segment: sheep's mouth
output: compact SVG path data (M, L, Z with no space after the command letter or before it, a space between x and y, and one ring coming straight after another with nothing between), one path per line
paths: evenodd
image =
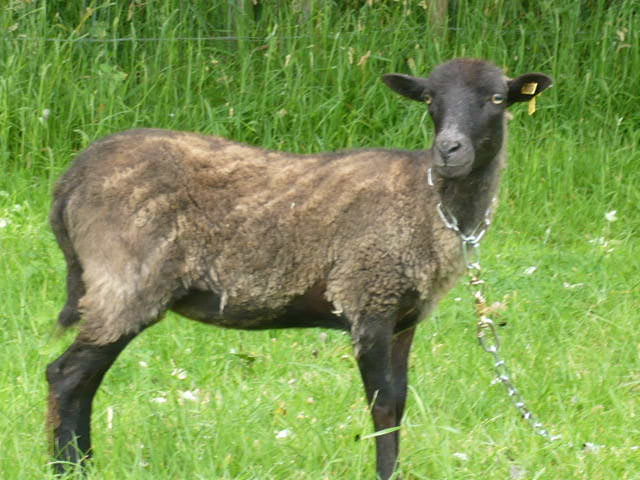
M435 172L441 177L449 179L463 177L469 174L473 167L473 161L474 159L472 154L464 155L449 156L448 158L444 158L436 152L434 163Z

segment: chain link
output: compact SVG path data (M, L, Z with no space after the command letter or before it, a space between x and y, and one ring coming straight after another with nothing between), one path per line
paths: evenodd
M480 241L488 229L491 222L491 213L495 201L495 197L479 225L469 234L462 232L456 218L444 208L441 202L437 206L437 211L446 227L457 233L461 240L463 256L468 277L468 285L474 300L476 316L478 317L476 335L481 346L485 351L493 356L493 365L496 377L492 384L500 383L504 385L513 404L523 417L531 426L535 433L552 442L560 439L560 435L552 435L538 418L528 407L522 395L513 382L511 372L500 353L501 344L495 323L489 316L493 308L489 306L484 293L485 282L482 278L482 269L479 258L479 251Z
M482 278L482 269L479 258L480 241L490 226L493 207L496 201L495 197L486 211L483 219L475 229L469 234L465 234L460 228L457 219L439 202L437 206L437 211L445 226L459 235L461 242L464 263L467 271L469 288L474 300L475 311L478 318L476 335L481 347L493 357L493 366L496 376L492 384L500 383L505 386L507 393L513 404L523 417L530 425L535 433L550 442L557 442L562 436L552 434L529 408L522 395L513 382L511 372L500 353L501 345L495 322L489 316L495 309L489 305L484 293L485 282ZM582 450L588 452L598 451L603 448L609 448L616 452L621 449L585 441L582 445ZM430 186L434 185L430 168L428 174L428 182ZM631 446L628 451L635 452L640 451L640 446ZM576 447L572 442L565 445L571 448Z
M527 405L522 395L513 382L511 372L500 353L500 340L495 322L487 315L492 311L484 294L484 281L481 277L482 269L479 260L479 244L475 245L463 240L462 245L464 257L468 275L468 285L474 299L476 314L478 318L477 327L477 337L481 346L485 351L493 356L496 378L493 383L501 383L505 386L507 393L513 404L523 417L531 426L535 433L550 441L560 440L561 436L551 434ZM468 251L472 248L473 252Z

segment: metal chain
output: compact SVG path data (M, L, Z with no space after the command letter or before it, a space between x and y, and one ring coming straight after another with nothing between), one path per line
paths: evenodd
M469 234L465 234L460 230L457 219L445 209L441 202L437 206L437 210L445 226L458 234L461 240L464 261L468 276L468 285L474 300L476 314L478 318L477 327L477 338L482 348L493 356L494 362L494 369L497 376L493 383L502 383L506 388L509 398L525 420L531 425L535 433L550 441L560 440L561 436L551 434L529 408L520 392L513 382L511 372L500 353L500 341L495 323L489 316L493 309L488 305L484 292L485 281L481 278L482 270L479 259L479 250L480 242L487 230L491 222L491 213L495 201L495 197L479 225Z
M479 259L479 253L480 241L490 226L493 207L497 198L493 198L491 203L478 226L470 234L466 234L460 229L457 219L439 202L437 206L437 211L445 226L456 233L461 241L463 257L468 277L468 286L473 297L477 318L477 338L482 348L493 357L496 377L492 384L500 383L504 385L510 399L523 418L530 424L535 433L550 442L557 442L562 436L552 434L529 408L522 395L513 382L511 372L500 353L501 345L495 322L488 316L496 309L489 305L484 293L485 282L482 278L482 269ZM607 448L619 450L619 448L588 442L582 444L582 451L592 452ZM428 169L428 185L434 186L431 169ZM634 446L629 449L634 452L640 451L640 446ZM567 443L567 447L574 447L574 443Z
M462 240L462 245L464 257L468 275L468 285L474 299L476 314L478 318L477 327L477 338L482 348L493 356L494 362L494 370L497 376L493 383L502 383L506 388L509 398L525 420L530 424L535 433L552 442L561 439L560 435L552 435L527 405L522 395L513 382L511 372L500 353L501 346L495 322L488 315L492 312L492 307L488 305L484 292L484 281L481 277L482 269L478 257L479 245ZM468 251L471 246L472 252Z

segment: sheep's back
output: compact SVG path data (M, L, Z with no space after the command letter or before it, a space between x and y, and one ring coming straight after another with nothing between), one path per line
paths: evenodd
M300 155L266 150L218 138L189 133L158 130L139 130L120 133L97 142L84 152L61 181L57 192L67 200L66 220L79 256L97 265L86 274L88 281L104 282L105 264L119 278L127 278L131 288L162 279L185 287L207 288L225 296L230 305L252 305L257 309L278 309L319 282L326 284L326 297L340 310L355 318L362 309L381 310L393 308L405 293L415 291L422 302L428 302L449 288L459 271L459 241L439 221L435 212L435 194L426 182L427 158L423 153L389 150L365 150L313 155Z

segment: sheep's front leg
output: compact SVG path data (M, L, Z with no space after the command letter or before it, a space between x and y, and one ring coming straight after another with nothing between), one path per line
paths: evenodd
M52 435L54 454L57 461L54 466L56 473L63 473L73 465L83 464L91 455L90 424L93 398L105 374L120 353L132 339L133 335L121 338L113 343L105 345L95 345L78 339L55 361L48 366L46 373L49 389L48 426Z
M400 396L393 378L392 351L393 324L376 319L359 326L353 333L357 359L371 411L375 430L380 431L398 426L400 419L398 415L398 407ZM376 449L377 471L379 478L383 480L389 479L395 470L398 453L398 431L376 436Z
M395 387L396 397L396 416L398 424L402 421L407 395L408 379L408 359L415 332L415 327L412 327L399 333L393 337L392 350L392 376ZM398 447L399 445L399 437L398 439Z

